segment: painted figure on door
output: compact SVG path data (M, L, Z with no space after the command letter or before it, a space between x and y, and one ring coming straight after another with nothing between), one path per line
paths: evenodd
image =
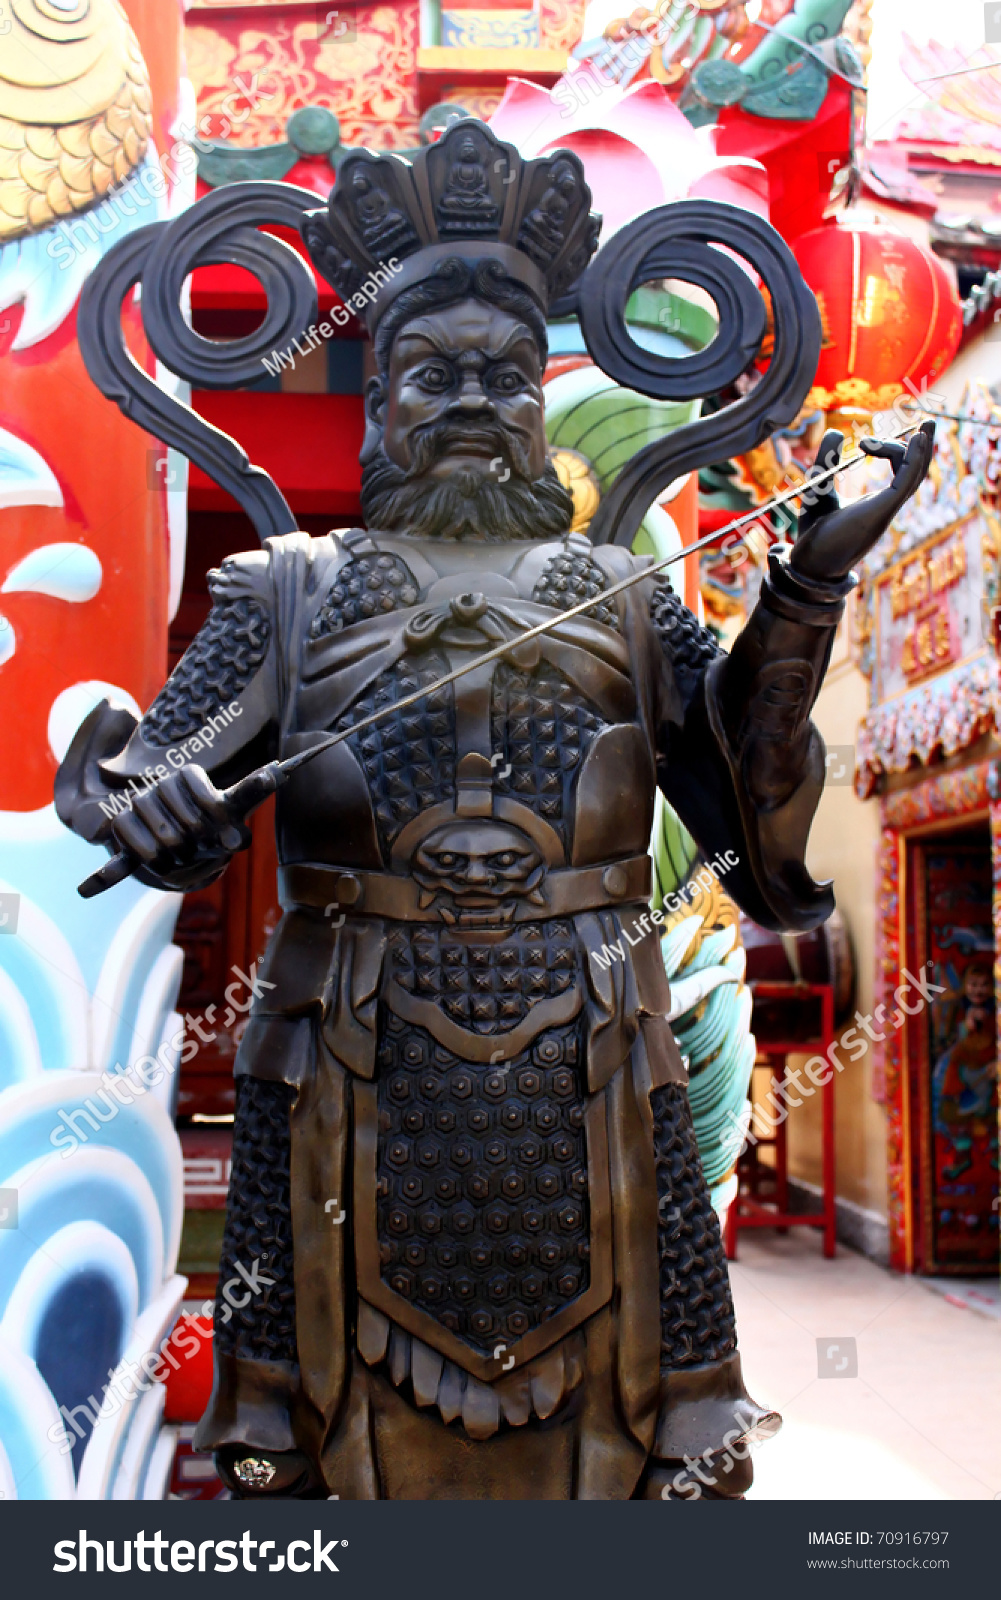
M986 1141L991 1151L991 1166L998 1169L997 1082L997 1054L993 973L989 963L973 961L962 976L962 993L948 1005L949 1020L940 1023L940 1032L954 1039L935 1062L933 1081L936 1128L951 1145L951 1160L942 1169L942 1176L953 1181L972 1168L974 1143Z

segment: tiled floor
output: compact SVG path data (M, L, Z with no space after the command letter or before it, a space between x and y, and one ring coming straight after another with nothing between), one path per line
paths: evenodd
M840 1246L835 1260L823 1260L819 1238L804 1229L784 1235L741 1236L739 1260L730 1264L745 1382L756 1401L777 1408L786 1420L782 1433L755 1451L754 1499L868 1500L1001 1499L1001 1323L994 1317L957 1304L919 1279L892 1274ZM855 1342L858 1376L847 1376L852 1368L851 1339Z
M922 1279L923 1284L946 1297L954 1304L958 1304L1001 1320L1001 1279L961 1279L940 1277Z

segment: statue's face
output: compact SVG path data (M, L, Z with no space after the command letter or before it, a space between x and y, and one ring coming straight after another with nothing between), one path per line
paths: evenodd
M499 910L504 902L532 896L544 875L544 864L536 846L518 829L503 822L481 819L471 823L458 819L435 828L415 851L412 868L417 883L430 895L445 893L459 912Z
M978 967L974 967L967 970L964 979L964 987L965 995L973 1005L984 1006L993 1003L993 980L991 974Z
M469 472L501 485L510 477L535 480L544 472L546 453L539 348L526 324L505 311L470 298L441 311L421 315L401 328L393 342L386 393L378 403L377 418L383 426L383 445L390 462L409 474L417 461L419 477L440 482L459 472ZM430 460L420 471L420 438L430 432Z

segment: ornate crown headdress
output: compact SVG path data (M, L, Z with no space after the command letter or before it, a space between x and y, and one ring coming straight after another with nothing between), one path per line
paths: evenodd
M797 415L815 376L822 334L817 306L789 249L768 222L742 208L709 199L678 201L652 209L618 230L589 267L600 225L578 156L565 150L527 161L482 124L470 118L452 124L438 143L410 159L360 150L343 160L327 209L317 211L315 192L271 180L234 183L205 196L180 216L131 233L109 252L83 288L78 321L81 352L92 379L131 419L187 456L239 501L263 539L294 530L297 521L271 477L250 463L238 444L159 387L136 363L124 338L121 305L141 281L143 324L152 349L171 372L200 388L234 388L259 381L262 365L289 346L316 317L316 281L297 251L261 227L300 228L316 267L341 295L365 306L371 333L400 291L432 275L439 261L452 256L490 260L531 291L543 312L576 315L590 359L615 383L653 399L687 401L727 389L755 361L765 330L765 304L739 258L751 265L771 298L775 345L763 379L737 401L647 444L626 463L603 498L588 531L592 541L631 545L644 515L663 487L709 462L745 453ZM633 340L625 319L629 297L639 285L679 277L707 291L719 308L718 334L706 348L676 357ZM267 288L269 309L255 333L221 344L193 331L184 315L184 284L193 270L222 261L249 268Z
M453 124L437 142L410 159L361 150L343 161L326 209L307 213L301 231L316 267L346 301L377 273L379 288L367 316L371 331L400 290L427 276L437 260L452 256L498 259L508 274L530 290L544 309L573 291L596 249L601 219L590 211L591 195L579 157L567 150L529 161L478 121L467 118Z

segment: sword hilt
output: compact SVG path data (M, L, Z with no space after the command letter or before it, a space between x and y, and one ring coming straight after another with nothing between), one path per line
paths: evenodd
M243 820L278 788L290 773L283 771L283 764L274 760L242 779L221 794L229 819L235 823ZM78 893L84 900L95 897L131 875L142 865L140 858L128 848L122 848L78 887Z

